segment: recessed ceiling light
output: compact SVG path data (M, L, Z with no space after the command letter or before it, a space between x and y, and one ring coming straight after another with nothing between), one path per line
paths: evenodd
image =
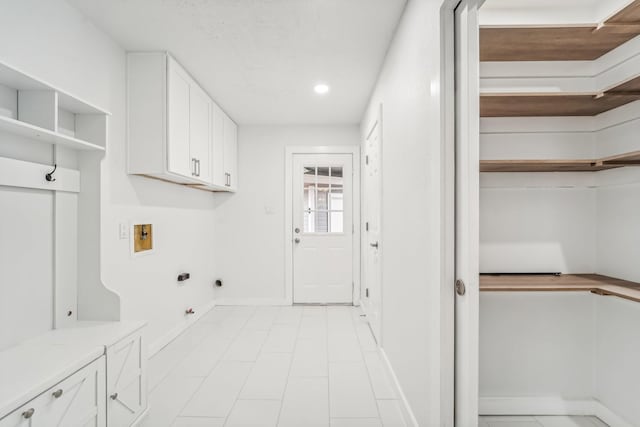
M314 88L315 93L322 95L326 94L329 92L330 88L327 84L321 83L319 83L315 85Z

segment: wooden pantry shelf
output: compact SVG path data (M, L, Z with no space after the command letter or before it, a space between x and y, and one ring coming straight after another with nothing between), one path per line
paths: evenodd
M533 94L485 93L480 96L480 117L553 117L582 116L594 116L619 107L640 99L640 92L617 91L617 88L602 94Z
M595 23L582 26L554 26L480 27L480 61L549 61L594 60L598 58L640 34L640 0L632 2L612 17L601 23Z
M591 292L601 295L610 295L634 301L640 302L640 283L633 282L596 274L568 274L564 275L546 274L480 274L480 291L485 292L563 292L574 291Z
M33 125L13 119L8 117L0 116L0 131L5 131L12 134L33 139L35 141L55 145L60 145L78 150L105 151L104 147L76 138L60 133L49 130Z
M522 159L518 160L480 160L480 172L595 172L627 166L635 166L640 165L640 151L635 151L618 155L598 159L568 160L558 160L556 159L544 160L535 159L531 160Z

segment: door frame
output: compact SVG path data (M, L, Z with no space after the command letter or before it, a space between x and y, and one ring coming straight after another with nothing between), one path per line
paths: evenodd
M458 337L455 319L460 312L460 298L467 298L464 315L466 325L478 325L479 302L478 297L478 236L474 234L477 229L479 217L471 220L472 224L464 230L456 229L456 217L461 206L456 206L457 186L460 178L456 167L457 156L465 155L469 171L478 170L478 160L456 150L456 125L462 120L465 139L471 143L473 139L472 133L476 132L475 143L479 138L479 129L474 129L464 118L476 115L479 124L479 112L477 103L468 103L462 118L457 116L456 79L461 77L456 75L456 8L467 5L470 11L462 22L467 37L478 29L478 10L485 0L444 0L441 10L441 90L443 95L441 99L442 122L443 202L445 237L443 242L444 264L442 285L442 346L441 350L442 364L442 397L441 406L442 414L450 414L443 425L464 427L477 424L479 392L478 387L479 368L478 345L478 332ZM463 77L469 79L477 70L471 70L471 64L479 64L479 48L477 44L468 37L460 54L465 60L466 69L462 69ZM468 242L464 257L455 255L458 249L456 240L463 231ZM467 296L456 296L455 282L459 277L467 284ZM464 179L467 188L479 185L479 174L466 173ZM467 213L478 212L479 206L473 202L465 206ZM464 268L470 277L460 277L461 261L465 263Z
M382 239L383 233L382 225L383 223L383 214L382 210L383 198L382 180L383 168L383 156L382 156L384 140L383 139L383 102L378 105L376 116L369 121L366 125L361 147L361 171L365 171L366 165L364 165L367 140L374 130L374 126L378 128L379 135L380 179L380 190L379 199L380 203L379 220L379 239L380 247L378 247L380 263L379 269L380 279L380 309L379 330L374 334L378 347L382 347L383 343L382 330L382 320L384 316L384 297L383 266L382 261L383 257L384 243ZM361 260L360 264L361 278L365 278L366 260L367 262L366 253L369 243L366 239L367 235L365 229L361 229L362 240L360 242ZM365 184L365 177L361 176L362 191L361 198L361 227L365 226L364 216L367 215L365 201L366 193L364 188ZM361 279L360 288L360 301L362 305L362 299L366 285ZM364 308L363 313L368 314Z
M360 300L360 285L361 281L360 262L360 244L361 208L360 185L360 147L356 145L350 146L286 146L285 151L285 228L284 232L285 252L285 300L289 305L293 305L293 293L294 289L293 270L293 196L292 192L293 184L293 156L299 154L352 154L353 188L353 231L352 236L353 254L352 258L353 284L352 302L355 306Z

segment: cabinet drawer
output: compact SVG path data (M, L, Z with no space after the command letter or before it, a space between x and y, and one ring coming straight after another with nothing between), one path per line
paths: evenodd
M101 357L38 396L0 421L0 427L51 427L55 426L74 427L102 427L106 426L105 391L105 358Z
M130 426L141 414L146 409L147 403L146 374L146 353L144 345L142 332L140 331L125 338L107 349L107 420L110 427Z

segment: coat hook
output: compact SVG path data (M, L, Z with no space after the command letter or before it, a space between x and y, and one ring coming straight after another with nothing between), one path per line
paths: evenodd
M45 175L45 177L46 181L51 182L57 181L56 180L53 176L57 168L57 164L54 164L54 169L50 172Z

